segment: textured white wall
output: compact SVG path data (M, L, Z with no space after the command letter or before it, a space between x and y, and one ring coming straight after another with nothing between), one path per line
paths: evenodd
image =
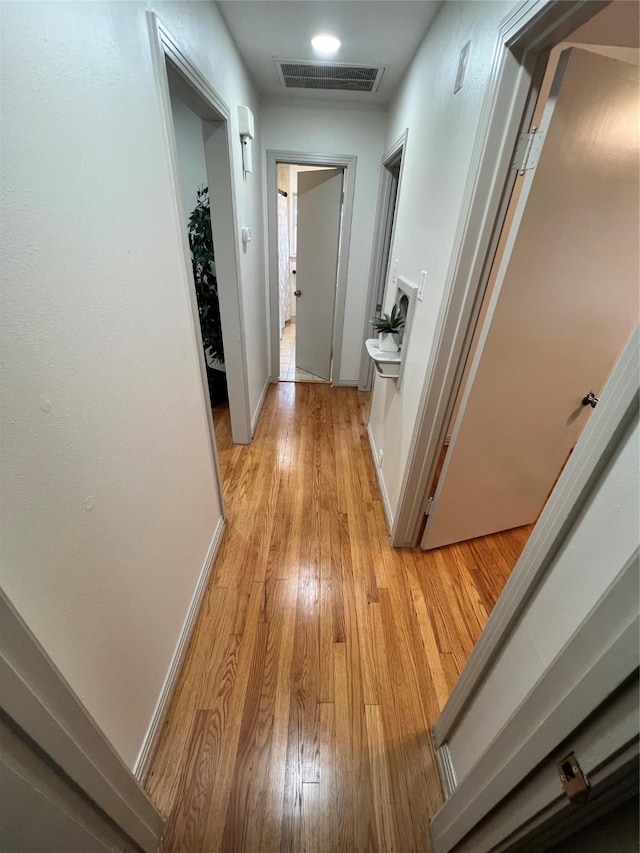
M302 102L295 106L284 104L277 99L265 99L262 108L263 135L262 139L263 163L266 162L266 151L271 149L298 152L357 156L356 177L341 360L340 382L354 382L358 380L362 345L362 333L368 284L377 197L387 120L386 111L355 106L329 105L324 102Z
M448 741L449 748L458 781L463 779L496 735L567 642L632 555L638 543L638 519L640 515L640 502L638 481L640 433L637 417L627 432L535 594L517 623L510 636Z
M180 228L170 177L169 156L153 72L144 3L61 3L2 3L2 358L2 583L7 594L128 765L133 766L153 716L221 512L209 445L208 422L180 240ZM156 4L160 17L230 105L234 129L238 102L256 109L255 95L215 6L208 3ZM234 164L240 222L252 226L257 239L242 261L252 400L257 403L267 372L260 173L244 182L237 159Z
M489 1L445 3L424 39L391 106L386 148L399 137L406 126L410 129L404 156L404 173L396 210L395 234L390 258L399 260L398 273L418 284L422 269L428 272L424 301L417 303L407 351L401 390L392 381L376 379L372 401L370 424L376 448L383 450L382 475L392 511L395 515L421 394L431 353L434 332L443 297L443 292L484 94L488 79L499 23L514 3ZM469 39L471 46L463 89L454 95L453 90L460 50ZM387 309L394 296L387 288Z

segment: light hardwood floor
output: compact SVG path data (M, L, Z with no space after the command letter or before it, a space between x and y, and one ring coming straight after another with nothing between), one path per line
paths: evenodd
M227 412L214 412L229 524L146 787L169 820L162 851L249 853L268 851L398 851L429 851L428 821L442 802L428 732L438 715L528 536L527 528L429 552L391 549L366 434L367 394L326 385L282 383L270 389L253 443L249 446L232 445Z

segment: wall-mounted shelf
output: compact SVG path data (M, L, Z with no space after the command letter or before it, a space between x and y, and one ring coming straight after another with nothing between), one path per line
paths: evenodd
M368 353L374 363L378 375L384 378L397 378L400 373L400 367L402 359L402 352L386 352L380 350L377 339L368 339L365 343Z
M401 347L399 352L385 352L380 350L377 339L368 339L365 343L368 354L373 361L379 378L394 379L399 387L404 364L403 356L407 349L418 289L417 285L400 275L397 280L395 302L406 323L401 333Z

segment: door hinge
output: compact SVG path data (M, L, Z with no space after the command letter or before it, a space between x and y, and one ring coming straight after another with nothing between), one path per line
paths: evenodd
M430 512L434 500L434 496L431 496L428 500L426 505L425 512L425 516L428 516Z
M581 804L586 803L589 797L589 783L582 771L579 765L575 754L571 753L556 765L562 786L567 797L571 802Z
M522 176L525 172L535 168L539 159L544 136L544 132L534 127L530 132L522 134L519 138L517 148L512 163L512 168L517 169Z

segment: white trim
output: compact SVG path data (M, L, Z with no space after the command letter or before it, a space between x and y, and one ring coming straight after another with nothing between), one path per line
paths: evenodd
M487 340L491 332L491 326L506 277L505 271L508 266L521 223L527 207L528 199L536 177L535 168L526 172L514 209L500 264L500 270L495 280L490 298L486 300L487 308L469 370L465 386L457 396L459 400L457 413L450 440L450 450L447 454L439 477L420 544L422 549L427 550L434 547L429 540L437 515L443 489L446 487L450 466L456 457L456 448L459 435ZM553 71L553 83L550 94L547 99L539 126L540 137L544 139L547 135L557 101L557 94L567 67L571 49L562 52Z
M409 130L405 128L404 132L383 155L381 159L381 171L376 213L376 223L372 251L364 321L360 370L358 384L360 390L369 391L373 385L374 367L366 349L365 341L372 336L370 318L376 315L375 309L381 289L383 302L386 281L382 283L382 277L386 279L395 232L396 221L395 212L397 208L406 158L405 156ZM385 236L389 225L391 195L394 178L388 167L400 156L401 160L395 195L394 216L388 245L387 269L382 270L385 245Z
M176 211L191 304L203 389L203 402L210 432L221 501L222 494L207 386L207 376L191 262L191 258L186 229L182 224L185 220L179 183L179 172L169 86L168 63L184 84L182 88L190 99L190 108L197 112L204 122L221 122L224 139L213 141L210 150L204 145L209 185L217 188L218 205L212 207L212 226L217 248L216 257L220 286L220 306L230 398L229 402L233 440L237 443L251 443L251 422L248 384L246 342L241 282L240 244L237 223L238 219L234 175L234 148L232 141L229 107L153 12L147 11L147 17L155 78L169 152L171 180L176 202ZM215 152L215 165L209 162Z
M381 467L378 463L378 456L373 435L370 424L367 424L367 434L371 451L372 458L383 503L388 529L392 529L393 517L391 506L382 474Z
M479 759L431 821L431 834L434 853L448 853L554 749L600 706L606 697L614 693L638 667L638 651L637 640L640 621L638 610L637 581L639 551L637 547L607 590L493 740Z
M350 253L357 157L352 155L332 155L276 150L266 150L267 182L267 231L271 351L270 356L270 381L276 384L279 380L279 293L277 231L277 163L300 165L319 165L343 169L343 184L344 202L340 240L340 255L337 274L337 289L335 294L332 340L332 384L340 384L340 375L349 257Z
M4 593L0 589L0 682L2 686L2 709L37 745L114 823L118 828L149 853L157 848L164 824L163 818L137 780L70 687Z
M205 560L170 667L150 725L134 767L134 775L143 783L150 767L177 682L185 659L192 633L206 593L213 568L220 546L225 528L225 521L222 517L218 523Z
M267 377L252 419L251 430L252 438L255 433L258 423L264 404L269 387L271 383L269 377Z
M524 0L502 23L497 34L493 62L480 117L446 281L442 306L437 319L432 351L420 400L408 458L404 473L391 541L396 547L413 547L417 544L431 487L460 384L515 176L510 164L521 128L528 127L542 79L548 50L563 39L575 28L606 6L606 0Z
M39 844L32 836L29 851L36 850L81 851L87 853L133 853L134 847L130 838L120 831L111 820L50 761L46 759L25 734L4 715L0 714L0 785L4 798L2 808L4 822L0 827L0 846L7 851L26 851L25 834L30 834L30 825L38 820L36 835L40 835ZM6 813L17 806L21 810L15 815ZM51 819L55 820L55 831L50 823ZM80 840L78 829L85 836ZM47 842L41 837L46 832Z
M546 757L530 776L456 847L456 853L479 853L535 849L542 850L573 833L599 816L615 808L631 797L637 799L638 759L638 679L636 674L565 741ZM570 751L575 754L590 786L588 804L578 807L570 802L559 785L557 765Z
M344 380L332 382L333 385L337 387L359 387L359 379L346 379Z
M437 761L437 767L441 784L445 799L448 800L457 787L457 780L451 757L450 751L447 743L443 743L438 749L434 750Z
M433 729L436 748L445 742L478 688L516 622L544 576L601 473L617 448L621 436L636 414L638 403L638 364L640 356L640 325L635 330L601 395L599 404L592 414L547 503L452 692Z

